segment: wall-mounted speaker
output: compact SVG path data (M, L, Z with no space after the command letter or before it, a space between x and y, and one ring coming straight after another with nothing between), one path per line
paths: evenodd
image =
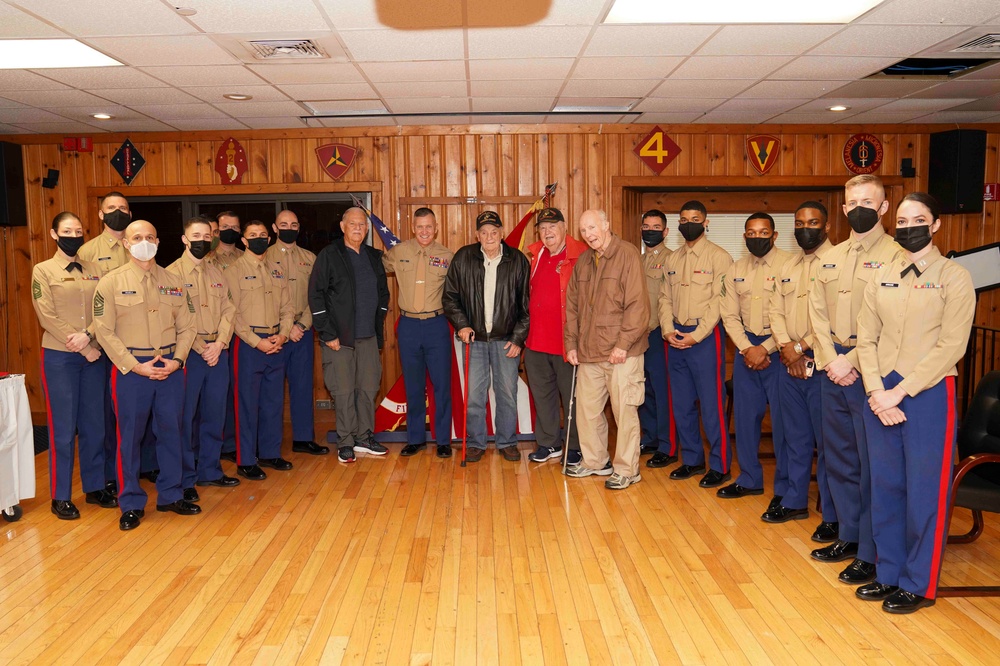
M913 166L913 162L912 158L903 158L901 161L900 172L900 176L907 178L911 178L916 176L916 171Z
M21 145L7 142L0 142L0 226L27 226L27 214Z
M48 169L48 175L42 179L41 184L43 188L54 189L57 185L60 172L55 169Z
M943 214L980 213L983 209L983 195L985 176L986 144L987 131L961 129L931 134L930 141L930 161L928 175L928 192L938 200Z

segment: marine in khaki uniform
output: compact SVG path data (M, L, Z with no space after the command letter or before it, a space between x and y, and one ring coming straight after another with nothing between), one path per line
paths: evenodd
M236 309L234 328L237 337L232 341L238 475L251 480L266 479L262 466L282 471L292 470L292 464L281 456L285 366L287 353L284 347L294 322L294 312L287 280L279 267L266 259L268 232L264 222L253 220L245 224L243 236L249 250L225 271L224 277Z
M150 418L156 433L156 457L160 471L157 480L157 510L189 515L200 513L200 507L183 499L181 454L184 381L183 368L196 334L194 308L177 276L156 265L154 259L158 244L156 230L149 222L135 221L126 228L124 242L132 257L129 263L111 272L99 281L94 297L93 310L96 337L114 365L111 377L112 396L117 414L119 503L122 511L119 527L125 531L136 528L144 515L146 493L139 485L139 447Z
M386 273L395 274L397 281L397 299L400 310L397 337L407 399L407 444L400 454L404 456L413 455L426 448L426 377L429 373L433 391L433 427L438 457L450 457L452 421L451 382L452 334L441 303L446 275L454 253L436 240L438 226L435 215L429 208L421 207L414 211L411 228L414 237L389 249L382 258Z
M814 450L818 453L816 468L817 484L822 505L823 520L812 535L813 540L821 543L835 541L838 533L837 519L826 476L824 449L819 445L822 435L821 373L814 371L814 335L808 313L808 298L822 259L832 247L828 237L829 225L827 211L822 202L806 201L795 212L795 238L800 249L776 271L776 289L770 294L769 315L772 337L778 343L782 366L778 374L780 413L786 451L784 457L787 481L779 502L773 503L762 516L763 522L780 523L808 517L808 496Z
M643 214L641 233L645 249L642 257L650 308L650 315L648 340L649 346L644 355L645 383L645 400L639 408L639 415L641 430L641 453L653 453L653 457L646 462L646 467L661 468L676 462L678 458L678 439L671 409L667 365L669 345L662 336L658 314L658 298L665 276L664 266L672 252L666 245L666 215L658 209L651 209Z
M937 202L926 193L907 194L897 209L895 237L903 252L879 270L866 287L859 318L857 354L867 399L864 415L871 464L872 526L878 561L875 581L856 590L858 598L883 601L882 610L897 614L910 613L934 603L946 540L957 421L955 383L958 361L964 356L976 308L974 287L968 270L941 255L931 238L941 225Z
M859 380L859 365L856 349L856 327L865 289L879 270L897 258L899 247L885 231L879 220L889 208L881 180L876 176L865 175L852 178L845 185L844 211L852 230L849 237L825 254L816 275L816 284L809 297L811 318L815 339L816 369L826 373L821 385L823 409L823 442L828 478L839 526L839 539L830 546L813 551L812 558L826 562L853 561L840 575L841 582L859 584L874 580L876 555L871 529L870 499L870 467L863 415L867 409L863 384Z
M287 281L294 313L294 321L286 347L286 372L288 380L293 438L292 451L317 455L329 454L329 448L315 443L313 400L313 372L315 349L311 310L308 301L309 278L317 256L296 244L301 229L296 213L284 209L277 216L272 228L277 235L277 242L269 248L265 256L267 260L278 266Z
M94 339L92 317L93 294L100 276L96 265L78 260L78 250L84 241L81 221L73 213L63 212L54 217L50 234L58 248L53 257L34 266L32 273L32 303L42 329L41 374L48 418L51 512L62 520L79 519L80 513L72 501L72 476L74 464L74 441L79 434L80 475L87 503L109 508L117 507L117 499L105 487L104 464L104 405L107 380L102 354Z
M235 309L222 273L205 259L211 247L211 226L205 218L191 218L185 222L183 240L186 250L167 270L179 277L195 310L196 334L186 366L186 382L183 429L183 487L187 500L196 497L195 485L226 487L239 486L239 479L224 475L220 462L227 392L230 380L229 355Z
M683 464L671 473L671 479L686 479L705 470L705 456L698 419L699 404L702 424L710 445L710 467L699 482L702 487L717 487L730 478L731 451L728 440L728 427L724 421L725 377L725 332L720 323L720 303L726 275L734 264L728 252L704 237L710 222L704 205L698 201L689 201L681 206L678 228L686 243L669 257L664 267L666 278L661 288L658 304L661 332L671 348L668 358L668 369L674 418L680 440Z
M238 215L232 211L223 211L216 215L215 223L218 227L218 240L207 259L210 263L223 272L243 255L243 251L238 245L241 238L241 229ZM234 388L232 363L234 359L234 354L229 354L229 362L230 382L227 390L225 423L223 433L223 444L221 458L236 463L236 441L235 432L236 428L235 419L233 389Z
M716 494L721 498L732 499L763 493L763 471L759 459L761 428L766 406L770 408L773 444L776 460L772 504L777 504L787 488L787 472L786 451L780 414L779 375L786 370L781 366L777 343L773 337L768 314L771 294L777 289L776 274L790 255L774 246L778 236L772 216L759 212L751 215L745 223L744 240L750 254L738 260L725 278L725 288L720 305L723 324L738 353L734 362L733 385L737 453L740 466L740 474L734 483L719 489Z

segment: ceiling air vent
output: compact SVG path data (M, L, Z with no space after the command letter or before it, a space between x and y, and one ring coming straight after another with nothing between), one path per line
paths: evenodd
M1000 34L987 34L951 50L951 52L993 53L1000 53Z
M247 46L256 59L261 60L292 59L325 59L329 57L313 40L257 40L248 42Z

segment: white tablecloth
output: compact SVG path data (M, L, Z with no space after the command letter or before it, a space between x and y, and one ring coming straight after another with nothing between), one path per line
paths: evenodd
M35 492L34 454L32 420L25 385L24 375L11 375L0 380L0 510L6 510L19 503L21 499L34 498Z

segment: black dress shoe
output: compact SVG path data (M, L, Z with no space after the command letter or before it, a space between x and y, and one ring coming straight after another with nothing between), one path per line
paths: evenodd
M731 479L731 473L721 474L723 473L710 469L702 478L699 482L699 486L703 488L709 488L716 487Z
M320 445L311 441L293 441L292 448L293 452L300 453L304 453L314 455L327 455L330 451L329 447Z
M767 510L770 511L779 507L781 504L783 497L781 496L774 495L771 499L768 506Z
M755 495L762 495L764 491L762 489L756 489L746 488L738 484L734 483L721 488L717 492L717 496L721 498L732 499Z
M237 462L237 457L235 451L228 451L220 453L220 461L227 461L235 463Z
M120 519L119 526L121 531L128 531L138 527L144 515L144 510L133 510L124 512Z
M922 608L931 606L935 604L935 600L923 597L906 591L899 589L883 601L882 607L883 611L894 614L907 614L912 613Z
M448 458L452 457L452 447L449 445L439 445L436 449L436 453L437 457L442 458Z
M103 508L113 508L118 507L118 501L116 496L105 489L86 493L86 502L89 504L96 504Z
M821 543L828 543L836 541L839 535L839 523L835 522L821 522L810 538L814 541Z
M658 445L650 443L650 444L641 445L640 451L640 455L644 455L655 454L658 450Z
M465 460L468 462L477 462L481 460L486 450L482 449L473 447L467 447L466 452Z
M839 539L829 546L811 551L811 557L816 560L823 562L838 562L857 557L858 545L856 542L847 542Z
M288 471L293 468L293 464L285 459L279 457L272 459L257 459L258 466L262 467L266 467L280 471Z
M196 489L192 487L193 488L185 488L183 491L183 499L188 502L196 502L200 501L200 497Z
M792 520L802 520L808 518L809 512L807 508L797 509L791 509L780 505L772 509L769 508L761 517L762 521L769 523L783 523Z
M201 513L201 507L186 500L180 500L164 505L157 505L156 510L159 512L173 512L182 515L196 515Z
M406 457L412 456L426 449L426 443L419 444L409 444L405 446L402 450L400 454L401 456Z
M53 500L51 504L51 512L62 520L75 520L80 518L80 514L77 508L72 501L66 500Z
M516 462L521 460L521 451L514 445L501 448L500 452L505 461Z
M696 474L704 473L705 469L705 465L696 466L682 465L670 473L670 478L674 480L681 480L690 478Z
M899 590L899 586L888 585L880 583L876 581L863 585L856 590L856 596L862 600L871 601L880 601L884 600Z
M208 486L223 487L225 488L238 486L242 482L237 478L228 476L223 474L222 476L217 479L206 481L199 481L195 484L198 486Z
M846 584L857 585L874 581L876 577L876 565L856 558L853 562L840 573L838 577L839 581Z
M111 480L113 481L107 481L105 485L105 490L110 493L117 497L118 492L118 488L117 481Z
M159 474L159 469L146 472L141 472L138 478L147 480L151 482L151 483L155 483L158 478Z
M678 456L674 455L672 456L659 451L656 451L650 459L646 461L646 466L650 468L662 468L677 462Z
M258 465L253 465L251 466L238 466L237 471L238 475L247 479L257 481L266 479L268 477Z

